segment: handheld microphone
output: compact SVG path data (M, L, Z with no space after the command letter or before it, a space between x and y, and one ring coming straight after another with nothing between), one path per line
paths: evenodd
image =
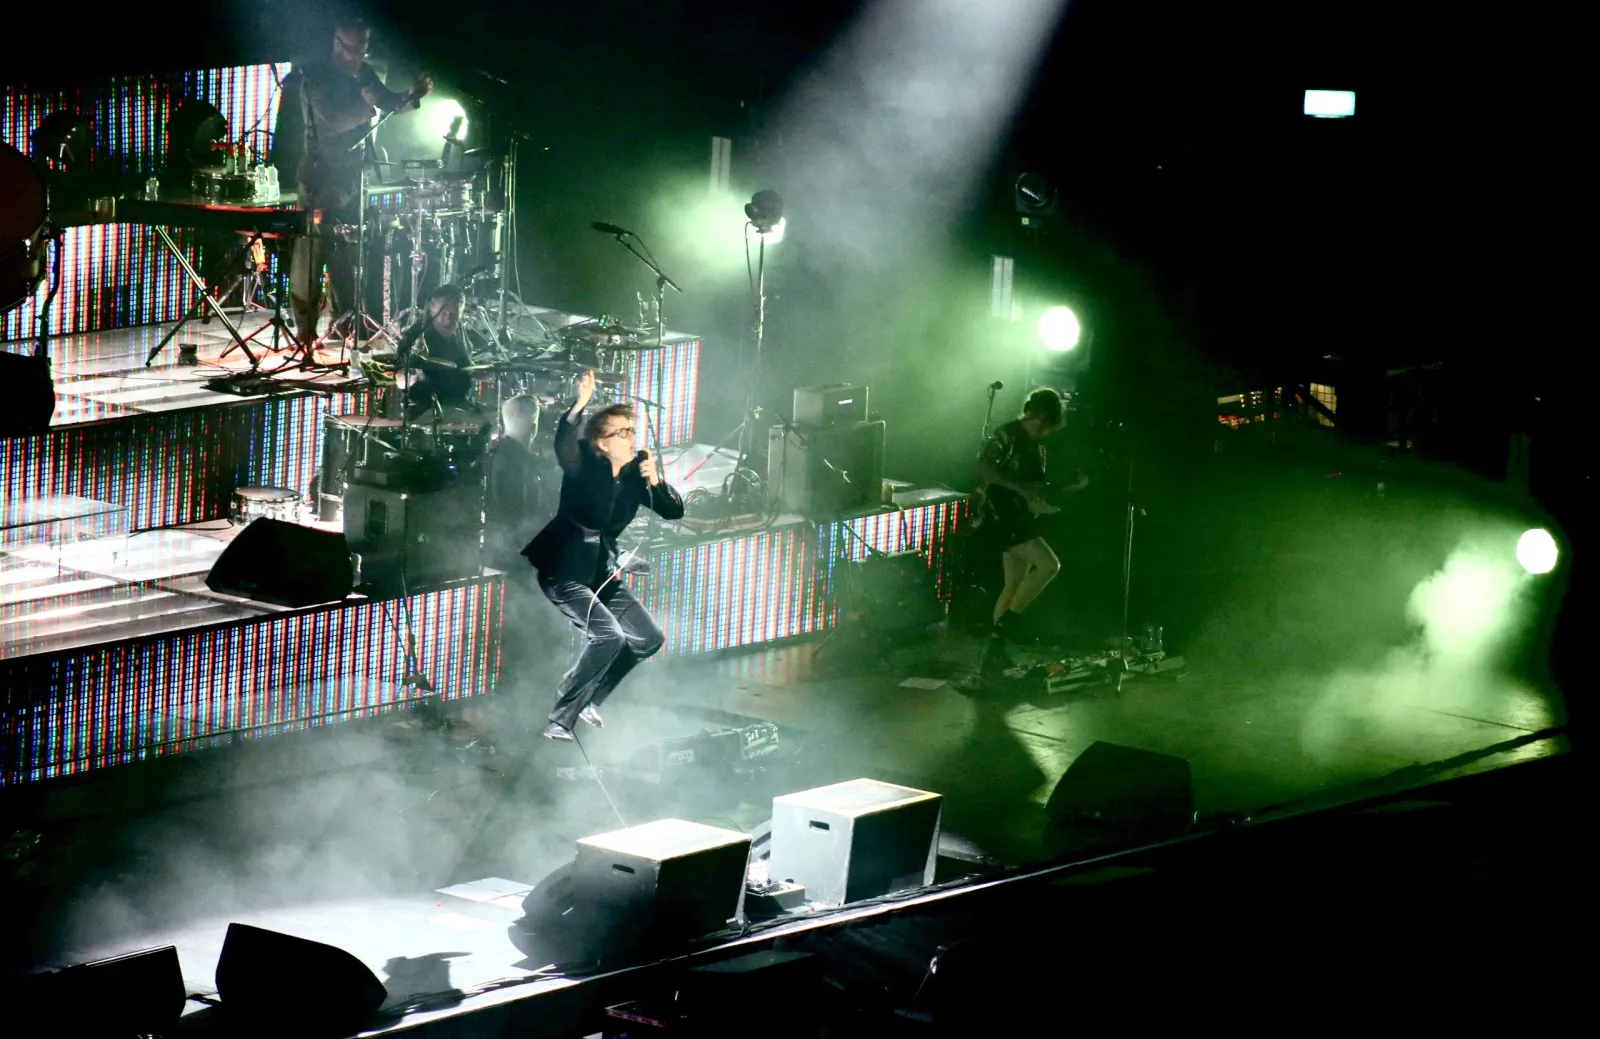
M595 230L612 235L621 236L633 237L633 233L614 224L603 222L592 222L591 227Z
M989 384L988 389L992 391L998 391L1003 389L1003 384L999 379Z

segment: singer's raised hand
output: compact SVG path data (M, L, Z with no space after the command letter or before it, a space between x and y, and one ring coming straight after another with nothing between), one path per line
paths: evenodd
M585 371L578 379L576 384L577 394L577 404L575 410L581 410L586 407L593 395L596 384L596 377L594 371Z

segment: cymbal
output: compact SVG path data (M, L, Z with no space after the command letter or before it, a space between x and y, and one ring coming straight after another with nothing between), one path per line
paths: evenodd
M593 371L598 385L619 385L625 378L622 374L598 370L592 365L587 365L571 361L553 360L540 363L537 367L541 371L573 376L580 376L586 372Z
M446 360L429 356L415 356L407 358L401 366L405 368L426 371L460 371L464 367L453 362Z
M598 343L607 343L614 338L642 336L646 333L616 323L603 325L593 321L572 324L558 329L556 334L563 338L582 339Z

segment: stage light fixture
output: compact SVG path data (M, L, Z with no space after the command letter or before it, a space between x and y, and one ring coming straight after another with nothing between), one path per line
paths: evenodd
M94 134L92 123L76 112L60 111L49 114L30 135L30 154L37 166L61 172L69 166L88 162L93 152Z
M1559 558L1559 549L1552 535L1542 528L1534 528L1523 533L1518 540L1516 548L1516 556L1519 563L1529 574L1540 575L1549 573L1554 569Z
M1355 111L1356 95L1354 91L1342 90L1326 90L1308 89L1304 91L1303 110L1305 115L1317 118L1347 118L1353 116Z
M1082 327L1077 317L1069 307L1058 305L1047 309L1041 317L1038 326L1038 333L1046 348L1055 352L1068 352L1074 350L1080 343L1082 336Z
M1058 196L1057 188L1049 178L1037 172L1023 172L1017 179L1014 185L1014 200L1016 211L1025 215L1045 216L1056 212Z
M429 116L429 121L437 136L443 138L448 137L458 142L464 139L467 129L466 111L458 101L451 99L442 99L433 106Z
M744 211L750 223L763 235L771 234L784 221L783 200L774 190L766 189L754 194L750 203L745 204Z

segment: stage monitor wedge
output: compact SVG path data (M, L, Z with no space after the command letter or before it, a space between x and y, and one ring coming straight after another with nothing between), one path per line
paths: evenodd
M1184 758L1097 740L1073 761L1052 792L1045 806L1046 815L1056 823L1168 834L1181 832L1193 822L1194 804L1190 766Z
M343 534L261 517L248 525L234 537L205 578L206 585L213 591L286 607L300 608L343 600L353 588L349 549Z
M805 886L810 900L820 905L835 906L932 884L935 873L942 800L939 794L867 779L859 779L776 797L773 802L770 872L771 879Z

